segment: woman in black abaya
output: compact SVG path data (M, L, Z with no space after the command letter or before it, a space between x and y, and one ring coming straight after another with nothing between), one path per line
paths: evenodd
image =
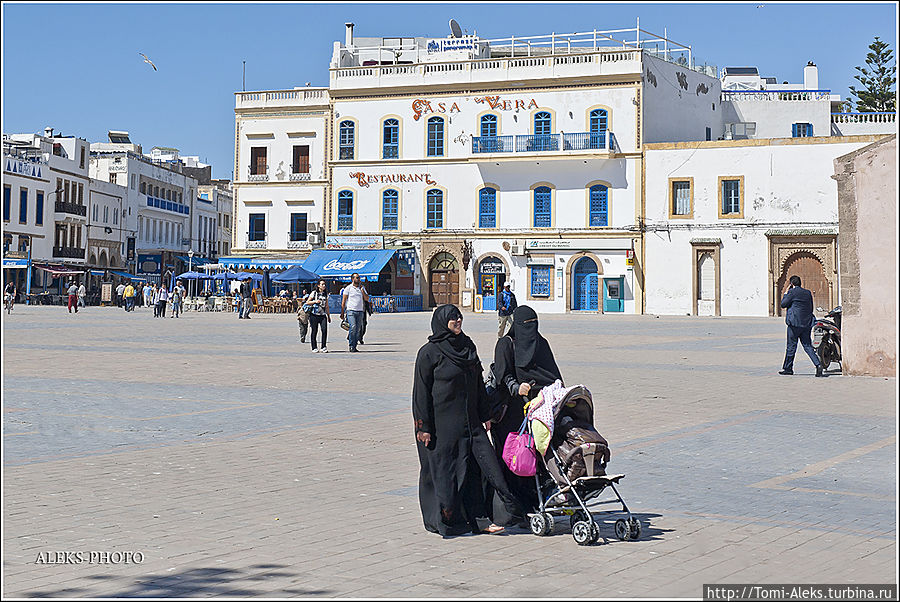
M538 333L538 318L534 310L528 306L520 306L513 312L513 324L506 336L500 338L496 344L493 370L502 404L506 405L505 414L490 428L496 455L500 461L506 482L519 505L527 512L533 512L537 506L537 494L534 477L521 477L512 473L502 460L503 446L509 433L518 431L524 418L525 396L529 400L534 399L539 391L562 377L548 342ZM497 525L510 525L523 521L524 516L511 513L507 510L508 504L498 503L499 497L494 495L492 519Z
M484 495L482 476L495 487L499 505L512 513L519 512L513 501L484 427L490 411L482 379L482 368L473 341L462 332L462 313L454 305L442 305L435 310L432 319L432 335L418 353L415 366L412 407L420 466L419 498L425 529L445 536L480 532L475 519L489 516L490 509ZM485 531L492 533L503 530L493 524Z

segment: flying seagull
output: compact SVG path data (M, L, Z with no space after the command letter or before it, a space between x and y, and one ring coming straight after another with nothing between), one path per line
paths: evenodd
M145 62L149 64L154 70L154 71L158 71L157 67L154 64L145 54L139 52L139 54L143 57L144 61Z

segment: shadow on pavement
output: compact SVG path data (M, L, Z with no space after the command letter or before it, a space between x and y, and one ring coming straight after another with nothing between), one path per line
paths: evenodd
M297 577L296 573L283 571L287 565L271 564L257 564L242 570L221 567L211 568L189 568L182 571L163 574L153 574L141 577L104 575L100 574L88 576L86 580L95 581L101 589L94 589L88 584L78 587L70 587L55 589L43 589L21 593L25 597L91 597L98 596L114 598L172 598L202 596L218 596L241 597L272 595L283 593L304 596L328 595L332 591L325 589L306 589L294 586L284 590L260 589L254 585L272 578ZM118 581L128 581L120 587L110 585Z

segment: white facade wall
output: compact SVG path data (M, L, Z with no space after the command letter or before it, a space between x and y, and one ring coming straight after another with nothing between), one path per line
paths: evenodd
M54 237L54 203L56 195L52 193L55 180L52 171L46 162L41 161L34 163L5 155L3 179L4 195L9 194L10 202L10 211L9 220L4 220L4 248L17 253L23 246L25 253L30 245L33 261L52 261ZM25 223L20 222L20 202L22 191L26 194L28 203ZM43 210L38 218L36 201L38 193L43 193Z
M716 140L722 133L723 113L720 106L721 81L715 78L643 53L643 141L647 143L706 140L706 128L710 129L711 140Z
M87 225L88 240L87 261L90 266L121 268L125 265L123 259L125 252L127 206L128 192L127 187L95 179L90 179L90 201L88 206Z
M813 136L831 136L831 105L827 91L819 93L809 92L782 93L769 91L759 92L726 92L723 96L723 108L724 124L744 122L752 122L757 125L752 139L792 137L792 123L809 123L813 125ZM723 136L724 131L718 135Z
M232 253L243 253L249 249L253 252L307 252L310 248L308 241L290 241L291 213L304 213L309 224L322 224L325 206L328 111L328 92L319 88L273 92L238 93L236 106L237 150L233 190L236 212L234 216ZM309 146L309 173L292 174L294 146ZM266 239L262 241L249 241L249 214L264 214ZM267 167L263 173L251 175L252 148L265 148Z
M765 232L772 230L798 230L837 229L837 188L832 178L834 158L864 146L867 142L833 138L827 139L791 138L778 140L715 142L696 145L660 145L646 148L646 218L648 230L645 236L646 314L692 314L693 293L692 239L720 239L721 316L766 316L772 314L769 302L769 241ZM720 176L744 177L743 218L722 218L718 213ZM673 218L669 216L670 178L693 178L693 217Z

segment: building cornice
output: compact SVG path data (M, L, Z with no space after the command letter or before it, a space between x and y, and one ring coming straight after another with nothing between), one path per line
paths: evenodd
M892 134L870 134L866 135L808 137L786 138L771 138L732 140L702 141L666 143L644 143L645 150L691 150L717 148L724 148L770 146L783 146L852 143L869 143L878 141Z

